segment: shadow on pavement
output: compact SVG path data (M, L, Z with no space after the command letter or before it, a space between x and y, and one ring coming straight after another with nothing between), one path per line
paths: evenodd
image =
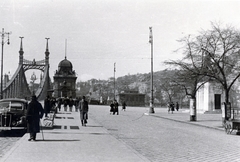
M88 125L85 127L104 127L102 126L98 126L92 125Z
M8 131L1 131L0 133L0 137L22 137L26 132L26 130L10 130Z
M79 140L74 140L68 139L70 140L66 139L43 139L45 140L41 139L43 140L40 139L35 141L29 141L32 142L72 142L81 141Z

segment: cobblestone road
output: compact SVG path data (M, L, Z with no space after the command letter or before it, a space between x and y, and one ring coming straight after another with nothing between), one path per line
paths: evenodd
M21 138L19 137L0 137L0 160L1 158L4 154L5 153L9 150L10 150L13 145Z
M19 132L14 131L6 132L8 133L4 132L6 133L0 131L0 160L2 156L9 150L10 150L13 145L24 135L24 132L18 131Z
M109 107L105 106L90 106L90 111L89 116L106 128L110 133L118 139L134 149L151 161L160 162L158 161L170 162L174 161L181 162L191 161L200 162L204 161L207 162L221 162L223 161L240 162L240 137L236 135L228 135L223 131L212 129L184 123L173 121L152 116L142 115L149 109L145 108L129 108L124 112L120 111L120 115L109 115Z
M90 105L89 117L97 122L105 128L112 135L120 141L132 148L148 159L153 162L170 162L174 161L181 162L223 162L227 161L236 162L240 162L240 136L236 135L227 135L224 131L188 124L190 123L178 122L162 118L155 115L143 115L149 108L138 108L128 107L126 112L120 111L120 115L109 115L109 106L96 106ZM0 157L13 146L20 137L0 137Z

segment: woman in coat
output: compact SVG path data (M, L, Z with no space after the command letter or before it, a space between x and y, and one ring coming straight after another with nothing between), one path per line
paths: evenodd
M116 112L117 114L118 116L119 114L118 105L119 107L119 105L117 101L115 99L114 102L114 110L113 114L114 116Z
M36 96L34 96L36 95L32 96L32 100L31 101L28 105L26 117L27 119L27 132L30 133L30 138L27 140L29 141L33 140L34 142L36 139L36 133L39 133L40 131L40 127L39 122L40 124L40 119L42 118L44 114L44 110L41 104L41 103L38 102Z
M111 102L110 107L110 116L114 111L114 104L115 103Z

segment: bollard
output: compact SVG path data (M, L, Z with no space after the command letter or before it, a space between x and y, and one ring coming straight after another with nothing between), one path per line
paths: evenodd
M196 99L192 99L191 97L190 102L190 121L196 121L197 117L196 116Z
M226 120L225 119L225 103L222 103L221 110L222 108L222 126L225 127Z

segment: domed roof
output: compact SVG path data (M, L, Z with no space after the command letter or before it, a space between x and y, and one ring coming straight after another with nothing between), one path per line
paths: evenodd
M71 68L72 70L72 63L68 60L67 60L65 56L65 59L61 61L58 65L58 67L63 68Z

